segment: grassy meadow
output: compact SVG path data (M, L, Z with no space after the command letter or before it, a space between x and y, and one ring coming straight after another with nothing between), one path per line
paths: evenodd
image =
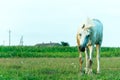
M120 58L112 57L114 58L101 58L101 72L100 74L96 74L96 62L94 59L93 70L93 74L91 75L84 74L82 76L79 71L79 65L78 58L1 58L0 61L0 80L119 80L120 78Z
M0 49L0 80L120 80L120 48L113 48L103 47L101 50L101 72L100 74L96 74L96 64L95 55L94 53L93 66L93 74L91 75L83 74L82 76L79 71L79 65L77 48L75 47L43 47L27 46L19 47L13 46L9 47L1 46ZM85 66L85 62L84 60L84 64Z

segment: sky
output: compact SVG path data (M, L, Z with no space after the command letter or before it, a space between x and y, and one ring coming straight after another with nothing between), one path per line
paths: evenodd
M80 25L80 23L88 17L91 18L95 18L100 20L103 24L104 29L103 30L103 41L102 46L113 47L120 47L120 36L119 38L120 32L120 25L120 0L0 0L0 45L8 45L9 43L9 30L11 30L11 45L19 45L21 36L23 36L24 45L34 45L38 43L60 42L63 41L67 42L72 46L76 46L76 36L77 30Z

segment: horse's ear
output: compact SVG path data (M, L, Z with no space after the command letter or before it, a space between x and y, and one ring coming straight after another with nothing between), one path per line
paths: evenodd
M85 24L83 24L82 29L85 27Z

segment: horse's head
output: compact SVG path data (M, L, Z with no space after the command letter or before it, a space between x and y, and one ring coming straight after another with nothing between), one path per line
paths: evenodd
M91 35L91 31L90 28L86 27L84 23L78 34L79 35L79 39L80 43L79 45L80 51L84 52L85 51L85 47L86 47L89 41Z

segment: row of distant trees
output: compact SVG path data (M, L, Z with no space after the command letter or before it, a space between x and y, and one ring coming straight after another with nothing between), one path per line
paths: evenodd
M61 45L64 46L70 46L68 42L63 42L62 40Z
M70 46L68 42L61 41L61 43L56 43L52 42L48 43L41 43L34 45L37 46Z

